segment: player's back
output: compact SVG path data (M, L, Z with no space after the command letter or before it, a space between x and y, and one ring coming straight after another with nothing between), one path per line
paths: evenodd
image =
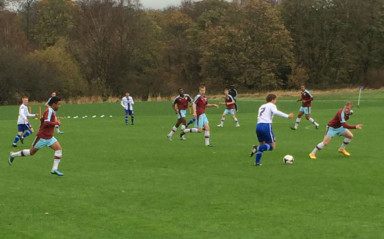
M270 103L263 104L263 105L259 107L258 114L258 123L272 123L272 120L274 115L274 111L278 110L277 109L275 104L268 102Z

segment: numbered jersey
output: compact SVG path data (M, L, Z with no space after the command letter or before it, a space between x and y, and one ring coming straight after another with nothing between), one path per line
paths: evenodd
M269 103L264 104L259 108L258 115L258 124L261 123L272 123L272 122L274 115L277 115L283 117L288 118L288 115L278 110L275 104L269 102Z

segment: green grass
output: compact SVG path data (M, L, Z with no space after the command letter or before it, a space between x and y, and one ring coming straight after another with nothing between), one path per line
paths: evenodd
M314 102L312 115L322 126L318 131L308 121L303 120L298 131L292 131L288 128L295 121L276 117L273 125L277 143L276 151L264 153L262 161L263 167L253 168L253 159L247 157L252 145L256 143L255 127L258 107L262 104L261 100L244 99L239 101L240 110L237 116L242 127L236 129L232 120L227 117L224 128L217 128L223 109L208 108L207 113L211 126L211 141L216 147L210 148L204 147L204 134L187 134L187 141L181 142L175 134L173 143L165 138L176 120L169 102L137 102L135 106L136 122L134 126L125 126L121 106L117 104L63 105L58 114L63 117L62 124L63 135L56 135L63 148L63 158L59 168L66 176L59 177L48 174L52 166L53 152L50 148L41 149L34 157L16 158L13 166L8 166L7 159L16 131L17 106L0 106L0 149L2 161L0 165L0 238L248 238L373 238L383 238L384 218L384 163L380 149L383 143L384 95L382 91L366 91L363 96L360 108L354 107L355 114L349 119L350 124L363 123L364 129L352 131L355 136L348 148L352 155L349 159L336 152L343 139L335 137L328 147L319 152L317 160L310 160L307 155L322 139L326 124L350 97L355 101L357 95L332 96L328 95L318 96ZM280 110L297 114L300 105L292 98L278 99L277 105ZM284 165L281 160L285 154L292 154L295 158L294 165ZM19 143L19 150L30 145L35 134L25 140L24 146ZM32 120L32 124L37 130L39 121ZM78 119L67 119L68 115L72 116L79 115ZM108 117L103 118L90 116L103 114ZM82 115L88 115L88 119L81 119Z

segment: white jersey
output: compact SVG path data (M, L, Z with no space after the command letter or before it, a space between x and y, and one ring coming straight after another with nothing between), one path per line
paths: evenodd
M27 106L23 104L22 103L19 109L19 114L17 124L26 124L27 122L27 117L33 117L37 116L34 114L30 114Z
M122 106L127 110L132 110L133 112L133 106L134 102L132 97L130 95L127 99L127 97L123 97L121 103Z
M261 123L272 123L272 122L274 115L277 115L286 118L288 118L288 115L278 110L277 109L276 105L270 102L265 104L261 105L258 112L258 124Z

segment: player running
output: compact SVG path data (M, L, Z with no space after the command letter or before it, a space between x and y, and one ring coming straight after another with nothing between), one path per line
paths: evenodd
M52 92L51 95L51 96L45 104L45 106L49 107L48 103L51 99L52 97L56 96L56 92ZM63 134L64 132L60 130L60 126L58 125L55 126L55 127L58 134Z
M318 144L308 156L312 159L316 159L316 152L322 149L329 144L332 138L336 135L340 136L344 136L344 140L338 151L346 156L350 156L350 153L345 149L346 145L350 143L353 137L352 132L348 129L362 129L362 124L352 125L348 125L346 122L350 117L353 113L353 106L352 102L346 102L345 106L337 112L337 113L329 122L327 126L326 134L324 137L323 141Z
M256 153L254 166L262 166L261 161L262 155L264 151L271 151L276 148L275 138L272 129L272 122L274 115L286 118L293 118L294 113L286 114L278 110L276 106L277 96L273 94L269 94L266 98L267 103L259 107L258 114L258 120L256 128L256 132L260 146L254 145L249 157L252 157Z
M293 130L297 130L299 124L301 120L302 115L305 114L305 118L315 125L316 130L317 129L319 128L319 124L312 118L310 117L311 109L311 102L313 101L313 97L309 91L307 90L305 85L304 84L300 86L302 91L301 94L301 98L297 100L298 102L300 101L302 102L302 106L300 108L294 127L289 127Z
M236 127L240 127L240 126L236 117L235 112L235 102L234 98L230 95L229 94L229 89L225 89L224 91L225 97L224 95L225 102L220 102L220 104L222 104L226 105L226 109L225 109L221 119L221 123L218 125L216 126L221 127L225 126L224 125L225 118L227 114L230 114L234 120L236 124L235 128Z
M22 103L19 108L19 114L17 124L18 128L18 132L16 136L12 145L12 147L17 147L17 143L19 140L23 144L25 138L32 134L34 131L28 119L28 117L35 117L39 115L37 114L30 114L28 108L28 97L24 96L22 98ZM24 131L26 131L24 135L23 136Z
M57 121L55 112L60 108L60 103L61 99L57 96L53 96L48 103L49 107L45 111L41 119L41 123L40 128L34 141L30 149L26 149L16 152L10 152L9 160L9 164L12 165L16 157L33 155L40 149L46 146L50 147L55 151L54 156L54 160L52 169L50 174L55 174L59 176L65 175L57 169L61 160L62 154L62 149L60 144L53 135L54 131L55 125L61 125L60 121Z
M126 92L125 97L122 98L121 104L124 109L125 109L125 124L128 125L128 116L131 116L131 123L133 126L134 122L134 115L133 108L134 102L132 97L131 97L129 92Z
M188 107L188 102L192 102L192 98L187 94L185 94L183 89L179 87L178 93L179 91L179 95L175 98L173 102L172 107L177 115L178 119L175 125L167 136L170 141L172 141L172 137L173 135L176 131L180 124L182 124L181 128L182 132L186 127L186 110ZM184 135L179 139L184 140L186 140L184 136Z
M195 127L196 128L186 129L180 133L180 137L181 137L186 133L190 132L191 133L201 133L204 128L205 132L205 145L211 147L213 146L210 143L210 130L208 118L207 118L205 113L206 107L214 107L218 108L219 106L216 104L208 104L208 100L205 95L206 91L206 87L204 86L200 86L199 89L199 93L195 98L193 104L193 114L196 119L195 123Z

